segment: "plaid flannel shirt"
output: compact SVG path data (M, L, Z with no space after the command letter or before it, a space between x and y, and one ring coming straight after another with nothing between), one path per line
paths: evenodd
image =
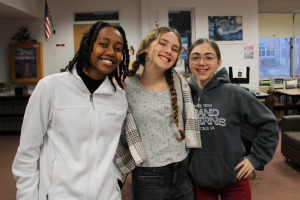
M118 167L123 174L131 171L135 168L136 164L139 164L145 161L147 158L136 124L135 124L130 105L128 105L128 111L125 123L125 128L126 132L125 137L121 135L121 136L115 156L115 162ZM183 115L185 130L184 128L186 147L189 148L202 148L202 145L200 131L200 124L198 119L197 112L195 108L192 100L191 91L186 78L184 75L184 72L181 68L175 67L174 70L180 79L184 103L184 110Z

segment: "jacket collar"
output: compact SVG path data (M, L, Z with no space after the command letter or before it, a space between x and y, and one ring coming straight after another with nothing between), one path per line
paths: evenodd
M77 71L76 67L75 65L70 76L71 81L81 90L86 93L90 94L89 90L88 89L81 78L78 74ZM111 84L108 78L108 76L105 76L105 78L102 83L97 89L94 93L101 93L108 94L112 94L114 93L114 89Z

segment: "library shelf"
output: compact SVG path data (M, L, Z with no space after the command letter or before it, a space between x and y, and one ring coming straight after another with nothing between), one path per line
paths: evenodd
M273 112L279 124L281 124L281 120L283 116L288 115L299 115L300 111L300 101L298 96L288 95L290 94L274 91L269 90L268 92L269 96L267 100L269 109Z
M0 134L19 133L20 133L23 120L23 118L25 111L30 95L10 95L8 96L0 96Z

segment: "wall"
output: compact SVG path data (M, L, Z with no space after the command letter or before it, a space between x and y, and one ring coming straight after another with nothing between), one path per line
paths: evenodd
M289 13L287 12L291 13L300 12L300 1L298 0L258 0L258 12L261 13Z
M259 90L259 55L258 46L259 42L258 37L258 4L257 0L215 0L204 0L200 1L196 0L187 0L183 1L179 0L142 0L142 6L147 7L148 17L142 21L144 28L141 32L144 34L155 27L155 14L158 10L160 20L159 21L160 26L168 26L168 9L195 8L195 29L196 39L204 37L208 37L207 20L207 15L244 15L245 21L245 37L246 35L245 43L241 44L227 45L219 45L221 51L222 61L222 67L237 66L250 66L250 85L242 85L254 90ZM254 59L244 59L244 46L254 46ZM148 27L144 26L148 23Z
M44 4L44 1L38 0L0 0L0 4L2 4L2 7L0 16L3 16L3 12L4 14L5 12L7 16L14 18L22 16L25 16L31 18L37 18L40 14L42 10L39 9L39 5L41 5L42 1ZM16 13L6 13L7 12L11 12L13 11Z
M13 89L17 84L11 84L10 77L9 48L9 43L14 42L10 39L18 30L19 27L28 23L31 34L31 38L43 43L44 67L44 72L45 76L55 73L59 73L61 68L64 68L74 56L73 21L73 13L76 11L95 11L114 10L119 9L121 12L121 24L125 30L127 35L129 45L133 45L136 50L137 50L143 36L149 31L155 28L155 11L159 11L160 18L159 22L160 26L168 26L168 8L194 8L195 12L195 30L196 38L207 37L207 21L206 19L207 15L245 15L245 24L246 38L245 43L232 45L220 45L222 57L222 67L251 65L250 80L249 88L257 91L259 87L258 52L258 4L257 0L204 0L200 1L196 0L128 0L124 1L120 0L112 0L108 1L102 0L50 0L48 4L56 32L46 43L44 33L44 14L42 11L38 19L0 19L0 54L2 58L0 61L0 82L7 82ZM254 59L248 60L244 60L244 46L254 46ZM44 1L40 1L39 9L44 12ZM29 93L34 89L35 84L26 84L29 88ZM56 47L56 44L65 44L65 47Z
M98 0L52 0L47 2L56 32L57 33L46 41L44 31L44 1L41 2L38 9L42 11L38 19L0 19L0 44L0 53L1 57L0 62L0 82L7 82L11 87L14 92L14 88L21 85L15 84L11 84L10 64L9 55L9 43L17 42L10 39L18 31L18 27L28 24L31 38L43 43L44 75L46 76L55 73L59 73L61 68L64 68L74 56L73 17L73 12L90 12L106 10L120 10L121 12L120 18L122 27L124 28L128 39L128 44L138 48L141 40L140 23L140 0L126 0L126 2L119 0L112 0L108 1ZM30 93L32 92L36 84L26 84ZM65 47L56 47L56 44L65 44Z

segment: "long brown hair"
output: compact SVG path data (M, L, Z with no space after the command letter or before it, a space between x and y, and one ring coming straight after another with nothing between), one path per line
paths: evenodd
M177 30L169 27L161 27L154 29L147 34L143 40L136 54L136 58L135 62L134 62L131 70L129 71L128 76L131 76L135 75L140 66L141 65L145 66L146 60L145 60L147 55L145 51L145 49L149 47L153 41L157 40L156 39L161 37L164 33L172 32L177 36L180 45L178 55L176 60L173 66L169 69L165 71L165 77L170 88L171 96L171 101L173 112L173 118L175 123L178 128L179 124L178 109L177 98L177 94L175 88L173 76L173 68L175 67L180 56L180 53L182 49L182 43L181 38ZM185 133L181 130L179 130L181 138L177 138L177 140L181 141L181 140L185 139Z

